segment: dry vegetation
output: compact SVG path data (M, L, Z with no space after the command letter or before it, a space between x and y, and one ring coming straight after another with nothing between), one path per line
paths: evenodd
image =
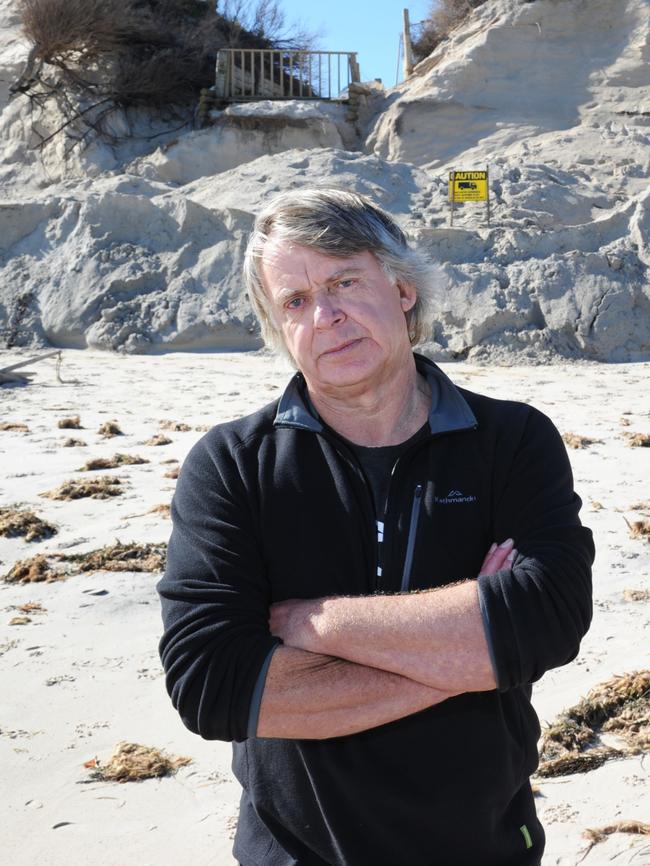
M18 537L22 536L29 542L48 538L57 533L56 527L40 518L31 511L5 507L0 509L0 536L9 537Z
M213 86L216 51L223 47L246 47L269 48L283 44L304 47L311 37L294 30L287 33L278 0L227 0L217 5L196 0L22 0L23 32L31 47L25 68L10 90L30 98L34 129L42 147L63 132L70 147L87 144L95 134L114 144L120 139L112 122L117 115L128 123L133 111L145 109L165 122L190 123L202 89ZM42 113L51 103L57 106L63 121L55 128L42 126Z
M65 579L76 574L98 571L125 572L160 572L165 568L166 544L116 544L82 554L42 554L17 562L3 578L5 582L14 583L50 582Z
M102 764L96 759L92 759L83 765L92 771L93 778L100 781L118 782L122 783L162 777L174 773L178 768L190 764L192 758L170 756L155 748L133 743L119 742L108 762Z
M488 0L434 0L426 18L421 24L416 35L412 33L412 44L415 62L422 60L434 51L437 46L448 36L450 32L471 14L475 8L482 5Z
M149 463L147 459L134 455L130 455L117 453L112 458L95 458L90 460L82 467L78 471L82 472L102 470L116 468L123 465L137 465Z
M56 489L40 494L42 497L57 500L74 500L82 498L105 499L123 494L122 482L119 478L108 476L102 476L96 479L82 480L72 480L65 482Z
M641 670L622 676L618 676L595 687L578 704L564 712L543 734L538 775L545 777L588 771L601 765L607 760L629 754L637 754L650 750L650 670ZM623 741L621 747L616 749L597 745L601 732L614 733Z
M180 468L177 466L172 469L164 473L164 477L170 479L177 479L179 476Z
M57 423L58 428L63 429L82 429L80 421L80 416L77 415L72 417L60 419Z
M168 504L158 504L160 505L153 506L148 513L152 513L159 514L164 517L170 517L171 510L171 506Z
M62 447L71 447L84 446L88 443L82 440L70 437L68 438L62 443Z
M602 440L569 432L562 434L562 438L566 445L574 449L582 449L594 444L601 443Z

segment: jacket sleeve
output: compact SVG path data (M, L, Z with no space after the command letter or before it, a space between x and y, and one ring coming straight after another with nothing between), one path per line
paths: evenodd
M530 409L513 455L505 467L495 467L501 473L500 494L494 509L494 539L514 538L518 554L512 568L478 579L480 605L498 688L504 690L538 680L548 669L565 664L577 656L581 639L589 627L592 613L591 592L591 565L595 556L591 531L582 527L578 515L582 500L574 493L572 472L564 444L554 425L540 412Z
M172 702L187 728L207 739L245 740L249 731L251 706L260 687L259 679L278 640L270 635L268 624L269 593L256 525L236 459L230 448L210 448L205 437L191 451L182 468L172 504L173 529L168 548L165 574L157 588L161 598L164 630L160 645L160 653Z

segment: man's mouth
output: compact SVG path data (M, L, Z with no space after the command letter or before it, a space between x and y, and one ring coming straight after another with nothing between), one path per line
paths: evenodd
M321 357L326 357L330 358L339 356L344 354L348 351L357 346L361 342L361 338L351 340L347 341L331 349L325 351L321 353Z

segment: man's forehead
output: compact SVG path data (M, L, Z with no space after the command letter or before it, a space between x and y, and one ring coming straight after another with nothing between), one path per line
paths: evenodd
M362 251L344 256L338 256L324 253L316 249L271 236L265 245L262 257L262 264L263 270L269 268L276 271L288 272L303 271L309 266L334 272L351 269L359 269L370 266L376 261L371 251Z

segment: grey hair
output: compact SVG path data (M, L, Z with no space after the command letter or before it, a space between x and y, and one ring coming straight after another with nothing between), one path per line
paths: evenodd
M416 303L405 313L410 340L413 345L424 342L430 334L433 295L440 284L440 269L409 245L404 234L392 217L364 196L334 188L304 188L282 193L274 198L257 217L245 254L243 272L251 304L259 321L264 342L270 348L288 355L281 333L274 322L261 274L261 264L265 246L269 238L310 248L326 255L343 258L367 251L372 253L390 278L398 282L412 285L416 290Z

